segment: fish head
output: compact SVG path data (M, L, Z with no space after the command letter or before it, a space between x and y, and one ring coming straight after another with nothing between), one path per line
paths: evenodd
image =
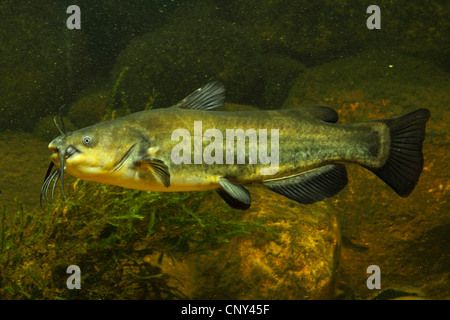
M137 129L129 128L118 122L110 121L84 128L73 132L69 132L54 139L49 145L49 149L53 151L51 158L54 164L60 167L64 165L64 171L78 178L91 181L104 182L104 176L112 178L114 174L119 172L122 167L129 161L135 150L137 145L143 140Z

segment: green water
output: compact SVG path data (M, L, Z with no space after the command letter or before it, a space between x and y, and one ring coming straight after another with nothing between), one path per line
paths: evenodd
M450 93L450 8L445 1L396 3L378 0L379 11L366 10L374 3L357 1L243 1L94 1L51 1L41 5L31 1L1 1L0 7L0 138L2 175L0 179L0 299L387 299L399 298L450 299L449 117ZM347 165L349 183L338 195L312 205L302 205L258 186L249 187L253 205L247 212L230 209L215 192L155 194L84 182L66 176L67 202L61 198L60 185L56 185L56 204L40 209L39 196L51 152L46 145L59 134L52 119L61 111L68 130L79 129L130 112L169 107L211 80L219 80L226 88L225 110L281 109L309 105L329 106L338 112L340 123L396 117L423 107L431 111L423 146L424 168L415 190L406 198L401 198L372 173L355 165ZM81 269L81 289L68 289L66 268L75 264ZM377 265L381 273L381 289L367 287L368 266ZM78 8L66 11L72 3Z

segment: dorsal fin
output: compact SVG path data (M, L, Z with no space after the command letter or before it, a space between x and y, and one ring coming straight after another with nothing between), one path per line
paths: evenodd
M196 90L181 101L177 104L171 108L178 108L200 110L213 110L222 106L224 102L225 98L225 89L222 83L218 81L213 81Z

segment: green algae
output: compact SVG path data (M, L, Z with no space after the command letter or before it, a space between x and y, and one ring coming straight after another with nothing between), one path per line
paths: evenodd
M239 220L241 213L229 208L224 204L211 206L211 192L163 194L139 191L75 180L73 193L65 203L58 202L46 212L28 213L21 208L14 216L9 217L4 207L1 219L0 240L0 299L128 299L132 298L147 299L180 299L187 298L178 288L169 284L169 277L158 264L146 262L145 257L156 253L160 255L160 259L182 259L194 253L207 253L240 234L247 234L255 230L271 231L258 222L245 222ZM67 266L75 264L81 268L81 290L70 290L66 288Z

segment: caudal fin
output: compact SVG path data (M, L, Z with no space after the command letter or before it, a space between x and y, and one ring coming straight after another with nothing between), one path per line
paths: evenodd
M419 109L400 117L391 119L381 120L389 127L391 140L390 151L387 161L381 168L368 168L384 181L387 184L401 197L406 197L412 192L416 185L423 168L423 162L422 145L425 135L425 127L431 113L426 109Z

